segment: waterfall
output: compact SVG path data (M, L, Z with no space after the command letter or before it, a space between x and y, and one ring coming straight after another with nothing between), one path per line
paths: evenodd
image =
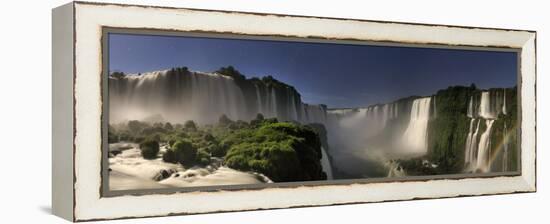
M191 77L193 81L191 99L192 102L191 107L193 120L206 123L211 123L216 121L222 114L226 114L230 119L245 119L246 112L245 107L246 103L241 89L237 86L232 78L225 76L215 74L201 75L203 74L192 73ZM162 90L162 87L158 87L155 91Z
M473 100L473 96L471 96L469 102L468 108L467 115L469 118L473 118L474 116Z
M488 119L497 119L500 113L506 114L506 96L505 92L493 91L483 91L481 94L481 98L479 108L479 116Z
M327 180L333 180L332 167L325 148L323 147L321 147L322 156L321 160L322 170L326 173L327 177Z
M398 100L387 104L378 104L359 108L329 109L323 105L313 105L302 102L300 95L295 89L283 83L275 84L256 80L249 83L238 83L231 77L216 73L186 72L167 70L117 78L109 77L109 119L112 124L129 120L158 121L178 123L193 120L201 125L216 123L223 113L231 119L248 121L261 112L266 118L275 117L282 121L294 120L303 123L320 123L325 125L332 144L337 143L344 146L328 152L336 159L335 153L349 149L359 154L374 148L381 151L409 156L428 153L428 123L430 118L438 116L436 107L443 105L443 101L437 102L437 96L432 96L414 99L410 98ZM468 171L478 171L485 172L490 169L489 156L491 145L490 138L497 126L493 127L494 120L503 115L509 115L507 95L512 94L500 88L480 91L472 91L467 105L467 114L470 122L464 149L465 161ZM505 162L510 157L506 141L502 151ZM398 175L403 170L397 166L392 168L393 175ZM510 164L503 162L503 170L507 170ZM328 159L327 152L323 149L323 158ZM499 130L503 127L497 121ZM504 125L505 136L508 131ZM484 130L482 121L487 125ZM325 170L329 176L330 170Z
M470 121L469 130L466 140L465 149L465 165L470 164L468 163L472 161L472 157L470 156L471 152L472 139L474 132L473 134L474 129L473 128L475 120L475 119L472 118Z
M472 118L470 125L470 129L466 139L465 154L465 163L467 171L482 172L489 172L491 169L491 142L492 126L496 119L498 119L501 114L507 115L506 94L506 89L503 89L503 91L495 90L482 91L478 101L472 96L468 106L468 117ZM508 150L508 146L505 138L504 140L502 156L503 162L503 170L507 170ZM479 139L479 144L477 141L478 137L477 136L480 122L485 121L486 130L485 130ZM478 126L472 135L473 125L473 120L479 117ZM507 128L505 123L504 126L504 136L507 136ZM474 102L479 102L478 109L476 109L476 103Z
M275 93L275 88L272 87L271 90L271 113L273 117L278 117L277 98L276 91Z
M478 169L483 172L487 172L490 167L489 161L490 155L490 147L491 145L490 138L492 126L495 120L487 120L485 121L486 125L486 129L485 132L481 135L478 148L477 161L476 170L479 170Z
M479 119L478 118L476 127L474 132L473 126L475 122L476 119L472 118L470 122L470 126L469 133L467 137L467 139L465 151L465 165L468 165L467 169L475 169L475 167L478 151L478 140L479 130L481 119Z
M425 98L414 99L411 110L409 123L403 135L401 140L403 145L407 150L408 153L419 154L425 154L427 151L427 133L428 123L430 112L430 105L431 97L425 97Z
M395 106L397 104L393 103L391 104L389 104L389 110L388 114L389 112L388 116L390 120L393 119L394 119L398 116L395 116L396 111L394 110L396 109Z
M257 102L256 100L258 113L264 114L263 103L262 105L262 100L259 87L257 84L254 84L255 88L256 96Z
M481 93L480 110L479 115L484 118L494 118L493 114L491 112L491 106L490 93L488 92L483 92Z
M318 105L302 104L302 107L304 111L305 117L302 122L309 123L318 123L325 124L326 120L326 113L327 115L326 108L322 105Z
M232 78L214 73L190 72L184 75L175 74L171 71L159 71L137 75L128 75L122 78L109 78L109 116L110 122L120 122L128 120L147 120L152 117L158 117L164 121L183 123L187 120L194 120L200 123L213 123L224 113L231 119L246 119L248 114L246 108L247 103L242 91Z
M289 91L288 93L290 97L289 118L290 119L296 121L298 121L298 109L297 111L295 96Z
M382 116L381 121L382 119L381 125L384 129L386 126L387 122L389 118L389 106L390 105L386 104L384 106L383 104L382 111Z
M264 84L260 82L252 82L250 90L243 88L231 77L215 73L194 72L175 70L166 70L136 75L132 74L117 78L109 77L109 116L110 122L115 123L131 120L140 120L154 122L162 122L183 123L188 120L193 120L201 124L209 124L216 123L221 115L226 114L231 120L251 120L259 113L269 118L274 117L282 121L292 120L304 123L314 122L325 123L326 107L319 105L309 105L304 108L298 92L289 86ZM306 113L310 115L308 121Z

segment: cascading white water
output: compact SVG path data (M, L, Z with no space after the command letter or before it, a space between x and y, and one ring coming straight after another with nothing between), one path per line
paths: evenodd
M478 118L476 127L474 132L473 126L475 122L476 119L472 118L470 122L470 126L469 133L467 137L467 139L465 151L465 165L468 165L467 170L474 169L477 162L476 163L477 159L478 140L479 130L481 119L479 119Z
M326 107L319 105L308 105L302 102L299 95L293 88L286 86L265 85L261 83L254 83L253 96L245 96L243 90L231 77L215 73L191 72L174 72L172 69L135 75L132 74L117 78L109 77L109 98L110 105L109 118L111 123L117 123L132 120L138 120L156 122L165 122L182 123L188 120L193 120L201 124L210 124L216 122L223 113L233 120L251 120L259 113L268 118L275 117L282 121L297 121L303 123L324 123L326 119Z
M473 96L471 96L469 101L467 115L469 118L473 118L474 116L473 98Z
M386 126L387 122L389 118L389 106L388 104L384 104L382 107L381 118L381 125L384 129Z
M216 122L221 115L225 114L232 119L246 119L246 102L242 90L237 86L232 78L216 74L203 73L207 75L191 73L192 83L191 114L192 120L199 121L199 123L211 123ZM162 89L160 86L155 89Z
M484 118L494 118L494 115L491 110L491 106L490 93L488 92L483 92L481 93L480 110L479 115Z
M489 92L491 91L482 91L479 108L479 116L488 119L497 119L499 114L502 113L506 116L506 101L505 92L500 92L496 91Z
M254 84L255 88L256 96L257 102L256 100L257 105L258 109L257 107L258 113L264 114L264 111L262 98L260 92L259 86L256 84Z
M326 110L327 109L320 105L318 105L302 104L303 111L304 117L301 122L310 123L318 123L325 124L326 120L326 116L327 114Z
M471 119L470 128L466 141L465 152L465 159L466 171L475 172L489 172L492 168L490 156L491 152L491 142L490 142L492 131L493 123L498 119L500 114L507 115L506 100L506 88L502 92L492 90L490 91L482 91L478 101L472 96L469 103L468 110L468 115ZM479 127L479 123L484 121L487 127L479 139L479 143L477 142L478 138L477 136ZM505 141L503 146L504 150L502 157L503 159L503 170L506 170L507 154L507 145ZM476 119L478 119L478 128L476 128L476 132L472 134L472 122ZM504 124L504 133L507 133L506 124ZM478 109L476 109L476 105L474 102L479 102Z
M277 101L277 95L275 91L275 88L271 88L271 99L270 97L271 103L271 107L270 111L272 111L271 114L272 117L278 117L279 112L278 114Z
M290 119L295 121L299 121L299 117L298 110L296 104L296 102L294 94L291 94L293 93L289 91L290 103L289 112L290 116L289 117Z
M414 99L411 110L409 123L402 137L401 141L404 147L407 151L407 153L414 154L425 154L427 151L427 133L428 123L430 116L430 107L431 97L425 97L425 98Z
M321 147L322 156L321 161L322 168L325 173L326 173L328 181L333 179L332 166L328 157L328 155L325 148L323 147Z
M495 120L486 120L486 128L485 132L481 135L478 148L477 161L476 170L480 170L482 172L487 172L490 167L489 161L490 153L490 144L491 146L490 138L492 127Z
M465 150L465 165L469 164L469 163L472 159L471 155L470 157L471 151L471 146L473 134L473 128L475 120L476 119L472 119L470 120L469 131L466 139Z
M128 120L146 120L150 117L159 116L165 121L182 123L189 119L201 123L211 123L216 121L223 113L232 119L247 119L246 102L243 93L232 78L214 73L191 72L184 77L169 74L165 71L161 71L128 76L119 79L109 78L109 117L111 124ZM182 88L186 86L190 88Z
M430 116L437 117L437 102L435 96L416 99L411 102L406 100L385 104L379 104L362 108L336 110L332 109L327 112L326 106L307 104L301 101L300 95L294 89L285 86L266 84L259 82L254 84L254 90L250 89L250 95L245 95L237 83L230 77L214 73L191 72L187 74L169 75L166 70L139 75L129 75L121 79L110 78L109 85L110 109L109 114L111 122L118 122L135 119L139 120L159 114L167 121L181 123L187 120L194 120L200 124L215 123L223 113L232 119L251 120L257 113L261 113L266 117L276 117L280 120L294 120L304 123L321 123L326 126L331 140L340 143L355 141L352 146L357 151L367 151L371 144L383 150L396 147L409 154L425 154L427 150L427 129ZM471 119L465 150L465 162L474 165L473 169L477 169L481 151L490 149L490 126L483 134L483 146L480 137L480 122L497 119L500 113L507 114L506 91L487 90L470 98L467 114ZM334 134L341 138L335 140ZM387 129L392 131L389 135ZM337 151L331 149L330 153Z

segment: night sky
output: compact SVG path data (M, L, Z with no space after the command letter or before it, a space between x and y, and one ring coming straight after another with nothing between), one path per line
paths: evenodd
M270 75L279 80L295 87L302 96L304 102L314 104L327 104L329 108L358 107L387 102L413 95L430 95L451 85L469 85L474 82L479 88L508 87L516 86L517 80L517 54L513 52L498 52L443 49L375 46L293 42L182 37L124 34L109 34L109 71L121 71L127 73L138 73L186 66L193 71L212 72L223 66L231 65L248 77L259 77Z

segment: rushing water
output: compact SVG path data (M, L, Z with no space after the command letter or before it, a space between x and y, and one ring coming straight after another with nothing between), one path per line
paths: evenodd
M410 115L410 120L408 125L401 140L407 150L407 153L423 155L427 152L427 135L428 123L430 116L430 107L431 97L424 97L426 98L414 99Z
M158 119L152 121L167 121L175 123L182 123L188 120L193 120L201 124L211 124L216 122L222 114L234 120L249 120L255 117L257 113L261 113L266 117L274 117L286 121L297 121L305 123L319 122L323 124L326 120L326 107L319 105L310 105L302 102L299 95L295 90L285 86L274 86L255 83L251 98L246 96L245 91L237 84L233 78L215 73L192 72L184 73L174 73L170 71L159 71L135 75L130 75L120 78L109 78L109 118L111 123L123 122L129 120L149 120L153 118Z
M494 122L498 119L501 113L505 115L507 114L506 100L506 93L504 89L502 92L496 92L482 91L479 100L478 100L472 96L468 104L468 117L471 117L469 132L467 136L465 150L465 159L466 171L475 172L487 172L491 171L493 160L490 158L494 155L491 151L492 146L491 137ZM503 165L502 170L507 171L508 151L508 145L505 137L503 147ZM479 129L481 121L485 123L485 130L479 137ZM507 128L505 123L504 126L504 136L507 135ZM475 129L472 127L477 120L477 124Z
M225 115L234 120L252 120L258 112L267 117L274 117L284 121L296 121L302 123L322 123L327 129L328 141L331 148L328 153L323 148L323 169L330 178L334 178L333 169L351 173L359 169L362 173L373 167L359 168L347 164L373 163L372 155L382 152L391 152L391 159L388 154L376 158L377 166L386 167L385 173L397 176L404 175L397 163L389 166L385 163L396 158L426 155L428 148L428 126L430 119L435 119L437 115L437 102L435 96L409 99L385 104L379 104L361 108L329 109L323 105L316 105L302 102L300 95L294 88L282 85L273 85L255 81L248 89L238 84L233 78L215 73L192 72L184 73L171 73L169 70L109 79L109 118L111 123L123 122L129 120L169 121L175 123L182 123L188 120L193 120L202 125L216 123L221 115ZM488 172L491 167L490 160L491 136L493 124L500 114L507 115L506 92L485 91L471 97L468 102L467 115L470 119L465 148L465 165L468 171ZM358 163L349 162L350 158L358 160ZM508 150L506 144L504 149L506 157ZM329 154L334 159L329 161ZM480 130L483 123L485 128Z
M490 148L491 142L490 140L491 130L494 123L494 120L486 120L485 122L487 127L484 133L481 135L479 144L478 149L477 160L477 164L476 169L482 170L480 171L482 172L487 172L490 167L489 161L490 153Z
M328 155L325 148L323 147L321 148L322 156L321 163L323 171L326 173L328 181L333 179L332 166L328 157Z
M480 121L478 118L477 123L476 122L476 119L472 118L470 122L470 126L465 148L465 164L471 167L467 168L470 169L474 169L476 168L472 165L477 163L477 151L478 147L477 143L479 132ZM475 130L474 128L474 124L475 122L476 123Z
M163 120L180 123L190 120L194 120L200 123L211 123L216 121L222 113L234 119L247 119L246 104L243 92L234 82L231 78L215 74L193 72L184 77L173 75L168 75L166 71L146 73L140 75L129 75L120 79L111 78L109 84L109 94L110 104L109 117L111 124L127 120L146 120L151 117L160 116Z
M109 145L111 152L116 151L116 155L110 154L109 159L109 166L110 170L109 175L109 189L114 190L155 189L177 187L205 186L220 185L251 184L271 183L272 181L264 175L252 172L244 172L232 169L221 165L220 159L214 158L212 163L205 167L193 167L186 169L178 164L166 163L160 158L152 160L143 159L141 153L136 144L122 143L115 143ZM167 149L163 146L160 153L164 153ZM120 149L121 144L125 145ZM130 148L125 146L130 144Z

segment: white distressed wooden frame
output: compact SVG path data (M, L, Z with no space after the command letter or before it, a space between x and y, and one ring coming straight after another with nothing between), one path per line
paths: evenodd
M534 31L511 30L433 25L396 23L342 19L259 14L137 6L75 2L53 10L53 90L53 210L55 214L72 221L158 216L177 214L187 214L327 205L466 196L536 191L536 60L535 55L536 35ZM112 27L158 29L177 31L201 31L240 34L285 36L301 38L313 37L422 44L432 44L485 47L521 48L520 80L518 84L521 91L521 175L504 177L452 179L382 183L370 183L343 185L305 186L294 188L272 188L236 191L198 192L133 196L101 197L101 129L102 121L101 80L102 68L101 41L102 27Z

